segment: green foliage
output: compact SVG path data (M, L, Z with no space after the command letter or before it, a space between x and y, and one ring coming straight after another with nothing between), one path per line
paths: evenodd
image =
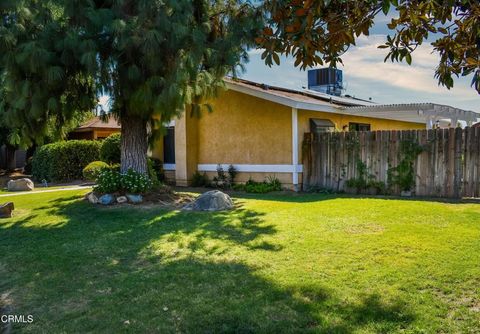
M237 176L238 172L235 167L231 164L230 164L228 168L228 181L230 185L234 184L236 176Z
M411 140L402 140L400 144L400 154L399 152L400 163L396 167L390 168L388 172L389 180L389 184L399 186L402 191L411 191L415 187L416 181L416 176L414 168L414 164L416 159L419 154L423 152L424 148L415 141Z
M98 176L98 175L102 169L108 168L109 166L106 162L100 161L94 161L90 163L83 169L82 175L83 174L84 179L91 181L94 181Z
M204 173L202 174L197 171L193 174L191 184L194 187L206 187L210 185L210 182L208 177L206 173Z
M130 170L123 174L117 171L106 169L102 169L98 175L94 189L94 191L102 194L109 193L123 193L121 194L130 193L135 194L144 193L150 190L154 185L152 181L149 177L143 174Z
M163 164L161 160L154 158L149 157L147 161L148 162L149 174L152 181L155 177L157 179L158 183L163 183L165 180L165 172L163 168Z
M375 175L371 174L368 169L367 165L361 160L357 157L356 166L356 177L348 180L344 184L349 188L355 189L357 193L365 192L369 192L373 194L382 194L386 193L386 187L384 183L380 181L375 181Z
M121 154L120 145L121 136L119 132L114 134L112 134L103 140L100 151L100 156L101 160L110 164L115 163L120 163Z
M226 189L231 188L234 184L236 176L238 173L234 166L230 164L226 173L223 168L220 164L217 166L217 174L218 175L213 178L213 182L214 186L218 188L222 188Z
M63 141L49 144L39 147L34 154L32 164L32 173L34 178L40 181L44 179L48 181L66 181L80 179L83 177L83 170L89 163L99 160L100 142L87 140L73 140L71 141Z
M139 136L143 136L148 126L152 140L162 132L162 124L181 114L187 104L194 115L210 107L204 102L225 88L223 78L228 73L235 74L248 59L248 50L253 44L254 36L261 26L262 16L257 7L247 2L239 1L217 1L201 0L195 1L159 0L131 1L81 1L59 0L51 1L13 0L0 7L0 102L0 112L6 112L11 126L17 129L21 138L37 138L45 135L50 123L63 124L73 119L76 113L88 113L96 108L98 95L106 94L110 95L110 112L120 120L123 127L128 127ZM130 150L131 160L141 161L134 166L146 166L147 143L141 143L140 149L128 141L122 149ZM129 127L133 123L140 126Z
M244 184L234 185L233 189L239 191L245 191L249 193L266 193L276 191L281 191L282 187L281 182L274 176L268 176L266 180L262 182L257 182L251 179L250 179Z
M24 174L31 175L32 173L32 165L33 157L29 157L28 159L27 157L26 163L24 167Z
M158 187L164 179L163 168L161 164L158 159L148 158L147 161L148 175L150 179L152 182L153 187Z
M334 67L342 63L342 56L349 47L354 46L360 36L368 36L377 16L382 13L393 16L387 26L392 32L381 47L389 50L384 60L412 62L412 54L424 42L432 40L431 45L435 52L439 54L439 63L435 71L435 76L440 84L448 88L453 87L453 77L472 75L472 86L480 93L480 36L478 19L480 11L480 4L479 0L443 1L430 0L420 1L377 0L362 1L346 0L301 1L279 0L263 2L262 10L268 15L264 29L260 31L256 40L258 47L264 49L262 56L268 66L280 63L280 54L295 57L294 65L304 68L327 64Z

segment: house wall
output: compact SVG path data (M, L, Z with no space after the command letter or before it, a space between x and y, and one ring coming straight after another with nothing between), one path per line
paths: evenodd
M177 185L188 185L194 172L208 165L210 169L218 164L230 164L247 166L274 165L272 168L292 165L292 108L235 91L230 90L223 93L216 99L210 102L213 109L213 113L203 112L200 118L190 117L189 112L185 112L183 116L175 121L175 177ZM304 133L310 131L309 118L330 119L339 130L350 122L366 123L371 124L371 130L388 129L412 129L425 128L425 124L418 124L345 115L302 110L298 110L298 164L302 163L301 148ZM293 187L293 177L291 172L238 172L237 182L244 182L251 178L258 181L263 181L267 175L275 175L288 189ZM163 159L163 153L161 139L152 152L152 156ZM206 171L207 175L211 178L216 175L216 171ZM302 183L302 174L299 172L299 183ZM167 176L172 177L174 173L170 172Z
M199 135L199 145L198 164L216 164L220 163L231 164L291 164L291 108L276 104L272 102L243 94L231 90L226 92L219 98L211 102L214 111L210 113L205 112L198 121Z
M403 130L426 129L426 124L397 121L391 120L362 117L340 114L336 114L304 110L298 110L298 134L299 152L302 152L301 148L304 135L304 133L310 132L310 118L327 119L334 123L337 130L340 131L351 122L355 123L370 124L371 128L371 131L382 130ZM300 164L302 161L301 155L299 158Z
M102 139L106 138L111 135L115 133L119 133L122 131L119 129L98 129L94 131L94 139Z

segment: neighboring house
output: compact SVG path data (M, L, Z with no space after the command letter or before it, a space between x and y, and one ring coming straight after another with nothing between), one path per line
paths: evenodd
M117 121L115 120L113 116L109 117L107 122L102 121L98 116L89 120L79 127L70 133L68 137L70 139L85 139L90 140L103 139L114 133L121 132L121 127Z
M244 182L251 178L258 181L263 181L267 175L274 175L288 188L299 189L302 182L302 140L306 132L362 130L396 130L433 128L440 120L449 119L451 124L461 121L471 124L477 120L478 115L473 112L431 103L382 105L353 98L328 95L311 90L299 91L269 86L243 80L226 80L228 90L210 102L213 109L212 113L202 113L201 117L191 117L188 111L180 118L169 124L167 135L157 143L152 151L153 156L163 161L167 179L174 180L177 185L187 186L195 172L206 172L211 179L216 173L217 164L221 164L226 171L229 164L233 164L238 171L237 182Z

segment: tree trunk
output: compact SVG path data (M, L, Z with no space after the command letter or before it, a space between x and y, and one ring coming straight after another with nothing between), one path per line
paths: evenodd
M126 115L121 118L121 172L124 173L130 169L143 174L147 174L147 150L148 146L147 139L147 123L140 117L132 115Z
M16 147L9 144L6 144L5 147L6 169L9 171L13 171L16 167L15 155Z

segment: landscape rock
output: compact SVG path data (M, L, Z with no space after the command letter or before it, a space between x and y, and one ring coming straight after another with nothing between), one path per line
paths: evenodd
M34 182L27 178L20 178L22 179L11 180L7 183L7 187L8 191L32 191L34 188Z
M7 203L0 205L0 218L8 218L12 217L12 213L14 209L14 203L12 202L7 202Z
M104 205L108 205L112 204L115 200L114 196L110 194L107 194L103 195L98 199L100 204Z
M122 204L127 202L128 200L126 196L119 196L120 197L117 197L116 201L118 202L116 203Z
M233 202L229 195L217 190L213 190L205 193L201 195L194 201L190 203L183 207L183 210L194 211L216 211L229 210L234 207Z
M91 192L89 193L88 193L86 197L89 202L93 204L97 204L99 201L98 197L92 192Z
M130 202L136 204L141 203L143 202L143 198L142 195L138 194L127 194L126 196Z

